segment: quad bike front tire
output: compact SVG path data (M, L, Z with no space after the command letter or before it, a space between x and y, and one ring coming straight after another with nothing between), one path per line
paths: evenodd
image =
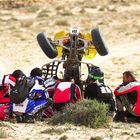
M99 55L104 56L108 54L108 52L109 54L108 49L102 36L101 32L99 28L96 28L91 31L92 41L96 49L99 54Z
M56 48L51 41L51 39L45 37L45 34L42 32L37 35L37 40L39 45L43 51L46 55L48 57L51 59L55 58L56 56L57 58L58 52Z

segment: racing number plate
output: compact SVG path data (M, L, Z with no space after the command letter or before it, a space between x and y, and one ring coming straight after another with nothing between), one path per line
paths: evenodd
M74 34L78 35L79 33L79 29L76 27L74 27L70 29L70 33L73 34Z

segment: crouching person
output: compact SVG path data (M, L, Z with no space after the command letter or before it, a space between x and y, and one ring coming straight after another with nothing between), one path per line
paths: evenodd
M0 78L0 103L6 102L10 102L10 96L9 98L10 92L10 91L15 85L18 80L24 75L22 71L20 70L15 70L12 74L8 74L3 76L3 77Z
M106 85L105 85L103 77L104 77L104 74L99 67L92 67L89 71L89 73L87 81L87 86L85 88L85 96L83 96L87 99L95 100L93 99L95 99L100 102L103 102L109 105L109 113L110 115L114 115L115 111L115 102L113 98L113 94L111 89Z
M62 111L62 110L67 108L68 107L70 103L74 104L78 101L81 100L81 91L78 85L75 84L70 77L66 77L66 78L64 82L60 82L57 86L53 97L54 107L55 110L58 111Z
M46 92L43 84L44 80L41 78L42 74L41 70L38 68L36 68L32 70L29 78L25 77L23 78L27 79L24 81L27 81L27 84L23 85L25 86L23 92L27 91L27 94L25 100L20 103L18 103L18 102L20 98L16 98L17 102L13 101L12 105L11 103L11 108L12 112L16 115L17 121L18 122L29 122L33 123L35 120L35 118L40 119L42 118L43 114L43 112L47 107L52 105L52 101L49 97L49 95L47 91ZM20 87L21 90L24 87ZM17 94L19 94L18 92Z
M19 70L16 70L11 74L4 75L4 76L0 78L0 120L9 120L10 116L10 111L9 113L10 105L9 107L10 103L10 93L11 89L15 86L16 82L24 75L22 71L18 69Z
M122 84L119 85L114 91L115 97L116 99L117 111L116 115L114 119L116 121L127 121L128 117L136 116L134 117L139 116L140 118L140 84L136 79L133 73L134 72L129 71L125 71L123 74L123 80Z

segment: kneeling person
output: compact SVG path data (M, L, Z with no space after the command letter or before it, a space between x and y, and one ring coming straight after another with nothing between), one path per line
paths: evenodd
M43 112L43 108L44 110L50 105L52 105L52 101L49 97L49 95L47 91L45 91L45 88L43 84L44 80L44 79L41 78L42 74L41 70L38 68L36 68L31 71L31 74L29 78L29 82L30 88L28 96L23 102L18 104L14 103L12 103L12 110L19 118L20 116L20 120L17 121L22 122L28 122L28 119L32 121L34 120L34 117L37 113L42 112Z
M114 114L115 108L115 101L114 101L112 92L110 88L104 84L104 80L103 78L104 74L99 67L94 67L90 69L89 72L87 83L87 86L85 88L85 95L84 97L88 99L94 100L95 99L99 101L99 102L103 102L107 104L109 104L109 111Z
M79 87L79 86L72 82L71 83L71 78L69 77L67 77L66 81L62 82L60 82L56 88L53 99L54 103L54 109L58 110L57 111L61 110L67 106L65 105L68 105L70 103L74 104L75 103L80 100L81 100L81 91Z

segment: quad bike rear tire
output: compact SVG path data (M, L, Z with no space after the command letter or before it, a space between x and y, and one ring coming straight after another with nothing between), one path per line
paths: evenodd
M55 46L51 43L51 39L45 37L45 34L42 32L37 35L37 40L39 45L43 51L47 56L48 57L51 59L55 58L56 56L57 58L58 52Z
M99 28L96 28L91 31L92 41L96 49L99 54L99 55L104 56L108 54L108 52L109 54L108 49L102 36L101 32Z

